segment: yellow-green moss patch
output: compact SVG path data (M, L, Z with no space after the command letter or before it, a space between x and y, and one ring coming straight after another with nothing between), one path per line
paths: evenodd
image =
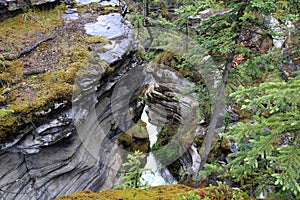
M7 139L7 134L9 133L13 133L16 128L18 120L18 118L14 116L10 115L5 115L0 117L0 141L6 141Z
M77 5L76 7L78 8L78 12L88 13L91 12L98 12L100 14L104 15L106 14L120 12L120 8L111 6L103 6L100 4L96 2L94 2L87 5Z
M0 54L7 53L11 55L15 55L17 54L26 47L33 44L28 44L28 41L33 38L39 37L39 34L43 34L47 35L52 30L58 26L62 24L62 15L66 7L64 4L62 4L51 10L42 11L38 10L34 10L32 9L17 16L9 19L0 23Z
M77 76L78 71L84 66L88 65L88 60L90 57L90 52L86 46L82 44L75 44L63 52L64 59L57 66L62 66L62 70L52 71L36 75L33 77L24 78L22 71L22 63L18 60L11 62L5 62L1 69L0 78L7 88L3 88L1 91L2 94L0 99L2 104L9 102L6 109L2 109L2 113L6 115L0 115L0 123L1 127L0 134L0 142L4 141L12 136L17 130L17 125L20 119L24 123L30 123L32 119L36 117L34 113L41 111L46 111L54 107L56 102L66 102L70 104L74 86L74 82ZM11 114L8 117L7 114Z
M85 191L74 194L65 195L58 198L57 200L75 200L73 199L80 200L179 200L181 195L185 196L189 196L189 192L193 191L203 198L207 197L208 198L214 200L228 200L232 199L233 195L238 198L242 200L252 200L247 194L240 190L231 188L222 188L213 186L205 188L197 189L183 185L179 184L173 184L171 185L164 185L153 187L151 187L147 190L143 189L135 189L113 190L108 190L100 191L99 193L95 193L90 191Z
M85 38L85 42L89 43L87 44L97 43L101 43L108 44L109 42L109 40L103 37L99 36L90 36Z
M0 80L2 85L0 86L4 87L6 85L8 86L12 84L20 82L23 78L22 63L23 62L16 60L18 61L0 61Z
M141 120L139 120L136 124L135 126L128 130L124 133L118 138L118 142L126 149L133 152L138 150L144 153L146 153L148 152L150 148L150 144L149 135L146 128L146 123ZM138 143L137 141L138 139Z
M135 189L113 190L105 190L98 193L94 193L90 191L86 191L75 194L66 195L58 198L58 200L69 200L73 199L82 200L90 200L94 199L103 200L121 200L119 199L126 200L166 200L179 199L179 194L185 194L194 189L187 186L174 184L176 185L167 185L154 187L150 187L148 190L140 189Z

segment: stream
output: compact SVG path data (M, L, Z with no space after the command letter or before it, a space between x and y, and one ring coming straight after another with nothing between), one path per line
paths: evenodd
M145 167L146 168L151 169L154 174L153 174L149 172L144 172L142 176L142 181L144 185L147 181L150 186L155 186L169 184L173 184L177 183L177 180L172 176L167 168L163 166L162 165L154 156L152 152L150 152L147 157L147 161ZM149 119L147 114L146 111L149 107L146 105L143 111L141 118L143 121L147 123L147 124L146 128L149 135L150 143L150 144L151 149L156 142L157 140L157 135L160 130L157 129L159 128L149 122Z

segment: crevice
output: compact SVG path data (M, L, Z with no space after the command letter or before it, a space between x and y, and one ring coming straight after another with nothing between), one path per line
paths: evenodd
M31 192L34 192L34 194L37 200L38 198L37 199L37 194L36 190L37 190L35 186L35 182L36 180L32 177L30 173L30 168L29 170L27 159L25 154L18 153L21 155L23 155L25 170L26 169L25 175L26 173L29 177L29 181L28 182L32 184L30 184L31 188Z

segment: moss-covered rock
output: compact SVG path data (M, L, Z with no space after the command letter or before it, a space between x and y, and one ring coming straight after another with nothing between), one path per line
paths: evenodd
M88 44L98 43L102 43L107 44L109 43L109 40L103 37L99 36L88 36L90 37L86 37L85 40Z
M76 194L66 195L58 198L58 200L69 200L73 199L84 200L88 199L111 200L121 200L119 199L128 200L134 200L132 199L141 200L164 200L179 199L179 194L185 194L187 195L189 191L193 190L194 189L187 186L181 185L165 185L163 186L151 187L147 190L143 189L135 189L113 190L109 190L101 191L98 193L94 193L90 191L84 191Z
M94 2L87 5L77 5L76 7L78 8L78 12L83 13L97 12L102 15L104 15L115 12L116 13L120 12L120 8L112 6L103 6L100 4L96 2Z
M0 61L0 78L2 86L3 87L8 86L8 87L12 84L18 83L19 82L22 80L23 80L22 62L17 60L18 61Z
M40 117L40 113L49 113L48 111L54 110L55 104L64 102L66 105L70 105L75 86L74 85L75 80L80 74L80 69L87 68L94 58L93 53L93 49L99 49L110 41L100 36L90 36L85 33L83 26L77 24L68 23L64 23L63 16L64 11L68 8L62 4L53 9L47 10L31 9L14 17L0 23L0 105L2 110L5 115L0 115L1 134L0 143L7 141L9 137L11 140L18 132L19 124L25 125L32 122L33 119ZM54 38L38 44L38 46L19 58L15 56L32 46L42 39L49 37ZM111 12L117 9L93 4L85 6L85 9L92 9L94 5L107 12ZM107 74L112 74L115 68L102 65L98 62L101 67L108 68ZM87 23L84 20L79 23ZM13 111L7 115L9 110Z
M233 199L233 197L243 200L248 200L252 199L246 194L240 190L227 187L209 187L195 190L194 188L183 185L177 184L172 185L166 185L151 187L147 190L143 189L135 189L113 190L107 190L96 193L89 191L85 191L74 194L65 195L58 198L57 200L97 200L134 200L179 200L181 195L184 196L190 196L190 192L196 193L196 196L206 197L213 200L226 200Z
M123 147L123 148L128 150L132 152L140 150L138 151L145 153L149 152L150 148L150 144L149 135L147 131L146 126L147 124L141 120L139 120L132 128L126 131L126 132L119 136L118 141Z

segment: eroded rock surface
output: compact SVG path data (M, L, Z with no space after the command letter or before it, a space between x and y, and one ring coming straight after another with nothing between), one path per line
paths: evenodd
M194 86L194 84L178 74L174 69L161 65L150 65L147 69L150 74L152 75L153 81L146 93L146 103L148 106L148 114L150 122L156 125L161 131L158 141L162 147L154 152L155 157L165 166L169 166L169 169L172 175L178 178L178 171L174 172L174 163L184 172L188 172L196 169L200 158L196 149L192 147L194 138L198 124L198 119L197 114L199 107L196 98L196 94L192 92L186 92Z
M112 13L105 15L93 11L81 12L80 9L72 8L64 13L64 27L56 28L62 31L63 35L57 35L52 43L47 44L46 51L34 51L22 58L27 62L26 58L43 59L51 54L53 59L62 57L57 52L63 52L63 56L78 55L84 59L73 56L64 61L72 66L61 69L63 73L55 73L56 68L49 67L50 78L50 84L55 84L55 78L67 76L69 72L76 72L61 85L63 89L73 78L77 89L72 96L72 102L69 100L56 102L48 109L36 111L32 115L41 117L28 123L23 122L21 130L14 134L14 138L0 145L1 168L0 177L0 199L53 199L61 195L86 190L96 191L112 188L120 181L121 165L128 150L140 150L144 152L149 152L149 141L147 132L137 133L136 129L143 127L139 121L145 104L149 107L149 120L160 127L176 124L185 131L174 138L175 143L174 150L179 152L176 159L183 155L184 170L189 170L197 160L195 152L189 153L196 127L197 109L195 94L187 95L183 91L189 87L193 87L192 83L183 78L179 78L177 71L170 68L158 67L147 67L138 63L134 53L136 49L133 26L117 13ZM119 139L122 134L129 135L130 142L127 148ZM62 47L75 46L71 51L67 51ZM77 64L82 67L77 71ZM34 87L25 85L26 89ZM143 95L147 96L144 102ZM71 52L78 49L81 51ZM128 140L124 140L127 145ZM112 3L115 1L106 1ZM55 47L55 51L51 51Z
M114 13L107 15L99 16L96 23L89 23L85 24L85 29L87 34L91 35L102 36L112 41L108 44L103 47L110 50L103 53L99 53L100 58L108 63L112 63L120 59L124 55L128 54L135 46L133 38L134 38L134 34L132 25L127 21L125 21L123 17L118 13Z
M111 38L100 31L95 36L105 36L108 40L107 47L104 43L92 44L91 54L93 55L80 72L76 82L79 89L74 94L74 104L72 110L69 102L54 104L51 110L45 110L34 113L44 117L38 124L33 123L25 124L23 128L12 141L1 144L0 199L55 199L57 196L89 189L95 191L112 188L117 179L117 175L122 163L122 153L118 152L117 136L131 127L142 111L142 104L138 104L136 98L129 98L133 95L130 88L123 90L112 98L113 91L116 84L135 63L132 53L135 49L132 26L116 13L115 25L120 24L113 30L122 33L117 37ZM91 19L97 19L98 16L79 14L76 22L68 21L69 27L72 27L74 32L81 31L79 25ZM125 109L120 109L112 114L110 99L117 105L124 105ZM127 124L124 129L119 128L117 124ZM122 102L125 96L129 97L128 102ZM100 18L110 18L111 15L105 15ZM95 113L97 118L88 118ZM138 96L139 90L136 90L134 96ZM131 81L140 82L131 77ZM78 25L70 26L70 22Z

